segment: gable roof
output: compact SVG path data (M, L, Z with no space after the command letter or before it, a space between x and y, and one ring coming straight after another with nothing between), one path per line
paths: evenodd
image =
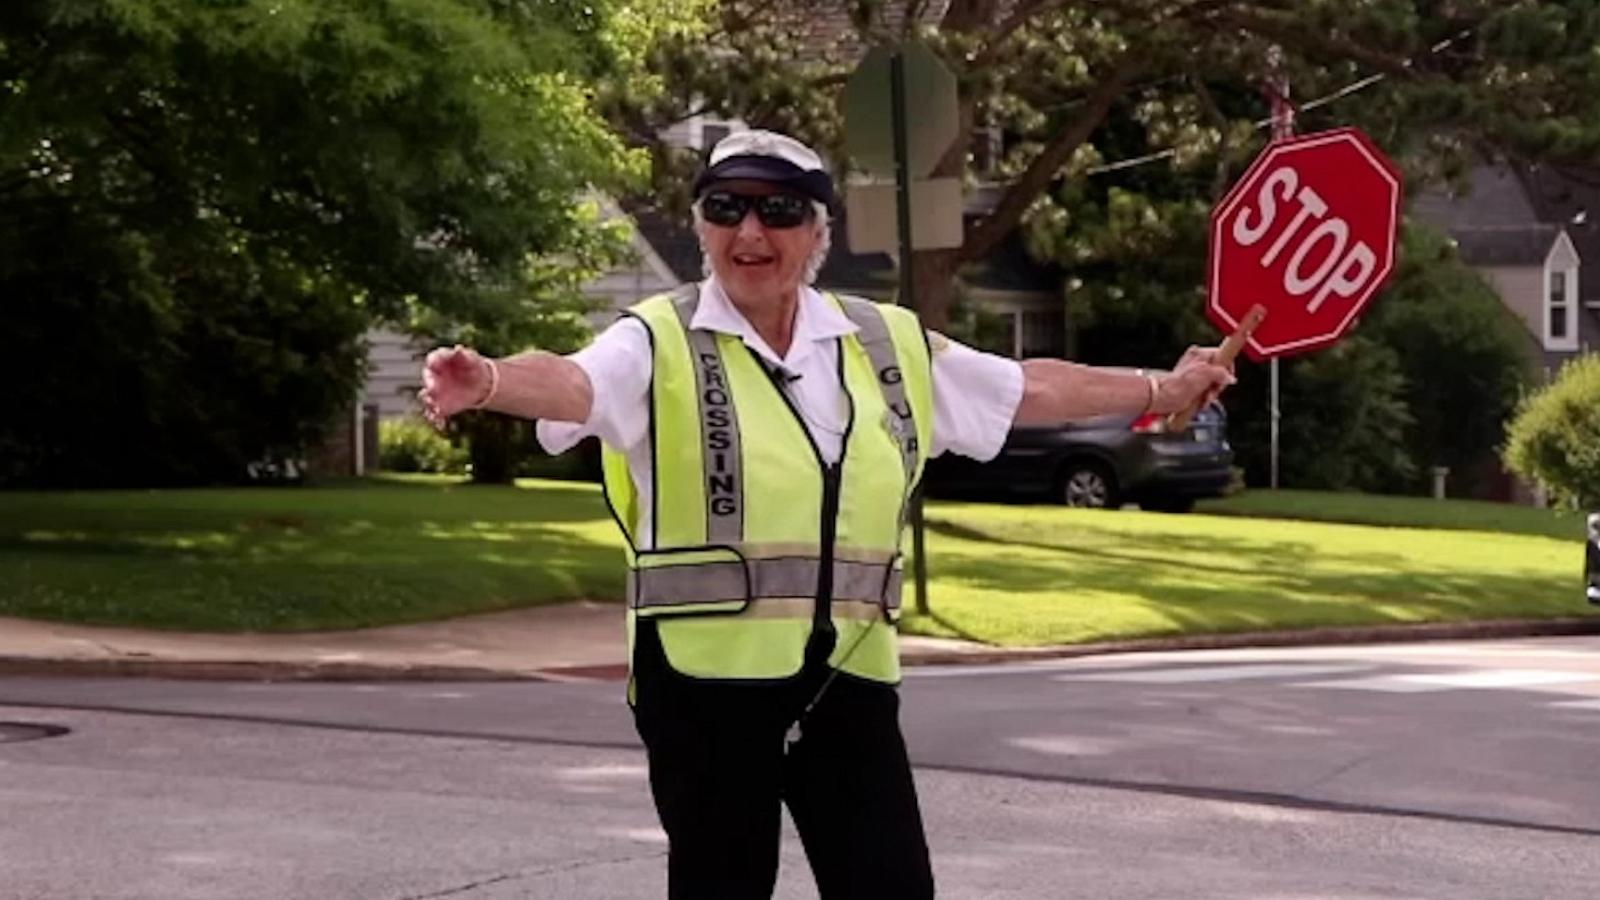
M1471 265L1484 266L1542 266L1561 232L1557 226L1548 224L1526 224L1495 227L1451 227L1448 232L1455 241L1462 260Z
M1529 199L1524 182L1511 168L1501 166L1479 165L1469 171L1465 185L1456 189L1433 189L1420 193L1411 204L1411 213L1426 222L1453 233L1457 228L1505 228L1539 223L1541 218Z
M1600 303L1600 169L1541 165L1526 167L1523 171L1528 197L1542 221L1558 224L1566 230L1582 263L1591 267L1589 276L1579 278L1581 300L1590 303Z
M1465 262L1475 265L1542 265L1561 230L1567 233L1580 260L1591 271L1579 280L1580 299L1589 305L1600 304L1600 267L1600 169L1536 164L1485 164L1474 167L1469 173L1465 190L1454 191L1432 190L1418 195L1411 207L1412 214L1452 235Z

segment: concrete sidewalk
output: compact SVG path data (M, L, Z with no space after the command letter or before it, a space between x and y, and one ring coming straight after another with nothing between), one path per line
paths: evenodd
M0 617L0 674L97 676L101 675L278 680L334 679L527 679L560 680L617 679L626 674L623 610L616 604L578 602L416 624L337 632L204 634L80 626ZM1408 625L1190 636L1023 649L996 647L958 640L902 635L902 657L907 665L996 662L1135 651L1588 634L1600 634L1600 615L1547 620Z
M624 613L620 605L578 602L415 624L346 631L290 633L189 633L83 626L0 617L0 674L117 674L188 677L298 679L414 678L421 679L560 679L621 678L626 672ZM907 655L949 659L992 650L983 645L942 639L906 637Z

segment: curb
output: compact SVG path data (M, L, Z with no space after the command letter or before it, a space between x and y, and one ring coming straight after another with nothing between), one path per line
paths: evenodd
M972 650L922 650L903 654L902 662L907 665L972 665L1130 653L1150 653L1168 651L1288 647L1532 637L1600 635L1600 616L1526 620L1498 620L1456 623L1426 623L1349 627L1323 627L1297 630L1241 632L1099 642L1031 648L985 648Z
M0 656L0 677L142 678L179 680L344 682L349 681L551 681L568 680L557 675L495 668L430 665L393 665L358 663L297 663L255 660L212 661L188 661L154 658L58 658Z
M1113 641L1031 648L1001 648L975 644L969 649L902 648L902 663L907 666L944 665L980 665L1118 654L1174 651L1316 646L1526 637L1600 635L1600 615L1551 619L1314 628L1288 631L1261 631ZM190 680L331 682L366 681L515 681L560 682L617 681L626 677L626 663L521 669L467 666L359 663L296 663L264 660L186 661L153 657L127 658L59 658L0 656L0 677L109 677Z

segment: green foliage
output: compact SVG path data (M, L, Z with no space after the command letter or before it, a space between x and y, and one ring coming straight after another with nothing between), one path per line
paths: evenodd
M1417 464L1410 455L1405 438L1414 420L1404 398L1406 384L1397 352L1363 335L1352 335L1326 351L1280 362L1280 482L1298 488L1377 491L1411 483L1417 476ZM1243 365L1238 386L1224 397L1230 410L1229 436L1251 484L1267 484L1270 464L1269 374L1267 366Z
M1405 230L1401 262L1393 281L1372 305L1370 314L1360 323L1360 334L1395 350L1405 382L1403 396L1414 423L1407 433L1408 452L1422 479L1394 485L1395 489L1422 492L1432 466L1449 466L1452 490L1467 494L1476 492L1470 476L1501 442L1506 423L1532 380L1531 344L1526 330L1479 274L1461 262L1444 237L1412 222Z
M1571 508L1592 510L1600 505L1600 354L1589 354L1565 364L1553 383L1528 396L1508 428L1504 456L1507 466L1513 471L1544 486L1558 503Z
M934 173L996 188L968 228L960 249L918 251L915 302L927 325L944 328L957 293L949 280L1020 226L1038 257L1071 269L1073 320L1147 331L1157 316L1130 316L1129 308L1157 309L1175 340L1203 335L1185 259L1205 250L1190 241L1194 225L1268 139L1259 122L1269 110L1261 92L1270 48L1280 48L1303 132L1348 124L1362 127L1407 169L1409 188L1458 175L1477 154L1513 154L1577 164L1600 157L1600 8L1588 0L1314 0L1292 4L1262 0L1180 3L1169 0L1070 0L1054 3L903 3L886 0L721 0L700 28L662 39L646 62L666 90L604 90L606 116L653 153L653 198L680 203L694 154L672 150L659 136L665 127L701 112L795 132L847 163L839 93L866 46L916 36L925 40L957 75L961 130ZM998 166L979 171L977 147L980 130L1001 136ZM1142 350L1156 336L1146 334L1129 349ZM1133 159L1147 164L1106 168Z
M932 503L927 507L928 553L936 561L930 580L931 617L908 616L907 632L966 637L1006 645L1048 644L1164 635L1409 622L1565 617L1580 613L1572 590L1575 543L1569 538L1415 527L1399 528L1203 515L1172 515L987 504Z
M1425 489L1432 465L1450 466L1455 490L1471 494L1470 471L1499 445L1503 424L1531 376L1528 343L1521 326L1477 274L1462 263L1441 236L1411 224L1404 229L1400 268L1353 336L1339 349L1283 362L1280 477L1287 486L1414 492ZM1203 315L1207 221L1200 207L1172 220L1183 224L1166 239L1165 250L1120 242L1098 262L1076 268L1067 293L1068 311L1078 335L1078 357L1087 363L1107 365L1175 360L1187 344L1216 342L1218 336ZM1270 482L1270 399L1266 366L1241 362L1241 383L1224 397L1232 415L1230 434L1251 484ZM1079 229L1091 235L1117 226L1113 215Z
M404 473L465 474L469 454L463 449L456 447L446 438L425 422L409 417L382 421L379 425L379 468L384 471Z
M9 492L0 504L0 615L117 626L194 631L296 631L348 629L431 620L580 599L622 597L624 571L618 533L598 489L585 485L534 483L512 488L483 488L440 476L397 476L291 490L203 489L136 491Z
M1246 490L1225 498L1201 501L1195 510L1201 515L1240 516L1258 519L1285 519L1417 529L1436 529L1544 536L1566 542L1583 539L1584 517L1562 511L1519 504L1413 496L1390 496L1348 492L1313 491L1287 488L1275 490Z
M355 628L429 620L574 599L622 598L624 592L621 542L598 488L567 483L522 483L515 487L466 486L434 475L285 491L240 490L13 492L0 505L0 615L106 625L208 631L295 631ZM928 549L936 560L930 585L937 618L911 618L911 631L964 634L996 642L1048 644L1115 637L1409 621L1572 616L1573 541L1582 528L1547 536L1533 515L1506 516L1429 501L1426 512L1350 495L1298 495L1287 504L1331 518L1409 526L1379 528L1281 520L1281 505L1246 519L930 502Z
M378 0L27 0L0 7L0 331L34 340L21 351L28 389L0 429L8 483L77 484L191 482L237 478L241 459L300 452L350 398L361 375L360 333L372 322L431 323L435 332L492 327L520 341L549 333L569 342L583 302L574 286L617 253L616 235L581 198L592 188L615 190L642 175L643 156L626 150L593 111L586 82L620 64L608 28L614 4L441 0L401 3Z

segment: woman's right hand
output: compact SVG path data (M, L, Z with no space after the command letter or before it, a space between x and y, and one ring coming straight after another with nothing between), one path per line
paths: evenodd
M437 428L442 429L450 417L464 410L475 408L486 399L493 385L489 361L471 348L457 345L451 348L439 348L432 351L425 358L422 371L423 387L418 393L425 418Z

